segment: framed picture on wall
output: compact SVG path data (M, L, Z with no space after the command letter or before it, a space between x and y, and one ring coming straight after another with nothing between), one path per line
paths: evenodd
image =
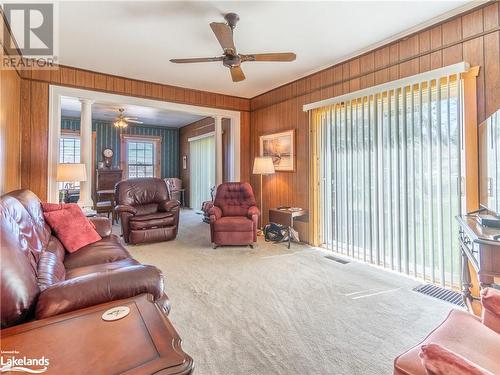
M265 156L272 157L274 165L276 171L295 171L295 130L289 130L283 132L260 136L260 156Z

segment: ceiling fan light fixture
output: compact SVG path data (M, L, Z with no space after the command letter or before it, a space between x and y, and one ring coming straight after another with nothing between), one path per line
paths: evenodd
M128 124L123 118L119 118L114 122L114 126L117 128L122 128L122 129L127 127L128 125Z

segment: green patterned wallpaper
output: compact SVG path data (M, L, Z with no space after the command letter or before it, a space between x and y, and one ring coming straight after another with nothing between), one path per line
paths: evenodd
M162 178L169 177L179 177L179 130L176 128L172 128L132 124L124 130L117 129L109 122L94 120L92 127L96 134L96 163L102 160L102 150L106 148L110 148L114 150L113 165L119 166L120 154L120 134L139 135L157 136L161 137L162 141L161 160ZM61 123L61 128L68 130L79 131L80 127L80 119L70 118L62 118Z

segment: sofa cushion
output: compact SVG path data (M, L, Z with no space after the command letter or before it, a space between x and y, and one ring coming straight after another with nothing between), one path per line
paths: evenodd
M67 271L74 268L118 261L123 259L130 258L130 255L120 243L118 237L112 235L108 237L89 245L83 247L76 252L72 253L67 253L64 262Z
M157 212L151 214L143 215L139 215L132 217L129 221L129 225L131 230L137 230L175 225L175 215L170 212Z
M253 221L247 217L243 216L225 216L214 222L214 230L217 232L253 232Z
M500 358L500 335L482 324L478 318L464 311L458 310L452 310L444 322L430 333L424 341L401 355L395 361L395 374L427 375L427 373L421 362L419 355L420 349L422 345L430 343L438 344L478 365L478 366L487 370L495 374L500 373L500 363L497 358Z
M37 280L41 291L54 284L58 282L64 281L66 277L65 269L63 263L58 259L56 254L48 251L44 251L41 255L38 264L38 271Z
M33 228L33 223L29 214L19 201L9 196L3 196L0 201L0 255L1 259L0 278L0 291L1 301L0 306L1 328L3 328L20 323L29 317L32 312L39 290L36 277L37 263L40 253L36 247L40 243Z
M450 374L457 375L494 375L490 372L481 368L475 364L451 351L437 344L428 344L421 347L420 355L423 365L429 374L438 375L446 375Z
M64 260L66 252L64 247L60 241L55 236L51 236L48 243L46 248L45 251L50 252L55 254L57 259L62 263Z
M95 229L95 226L91 225L89 221L85 216L79 207L75 204L61 204L59 209L53 209L54 204L42 204L45 219L64 246L66 250L72 253L87 245L100 240L101 238Z
M8 195L13 197L19 201L22 204L29 214L33 222L33 228L36 234L42 245L40 246L44 249L47 244L51 236L51 229L47 223L46 223L43 215L42 204L39 198L31 191L26 189L11 191Z
M115 270L120 268L132 266L141 264L133 258L128 258L114 262L105 263L86 266L69 269L66 274L66 280L94 273L107 272Z
M485 288L481 290L481 302L483 307L482 314L482 322L488 327L496 332L500 334L500 291L496 289L489 287L491 288Z

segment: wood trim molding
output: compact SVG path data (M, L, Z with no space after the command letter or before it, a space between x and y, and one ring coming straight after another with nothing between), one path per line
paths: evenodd
M309 243L313 246L319 246L320 242L319 223L320 219L319 217L320 213L319 206L319 149L317 139L318 135L317 133L319 125L319 121L318 120L321 115L320 110L309 111L309 132L310 154L310 165L309 169L310 173L309 182L309 205L310 209L309 220Z
M465 197L466 211L469 212L479 209L479 165L478 142L477 104L477 84L476 80L479 74L480 66L475 66L465 73L460 74L463 81L463 115L465 166Z

